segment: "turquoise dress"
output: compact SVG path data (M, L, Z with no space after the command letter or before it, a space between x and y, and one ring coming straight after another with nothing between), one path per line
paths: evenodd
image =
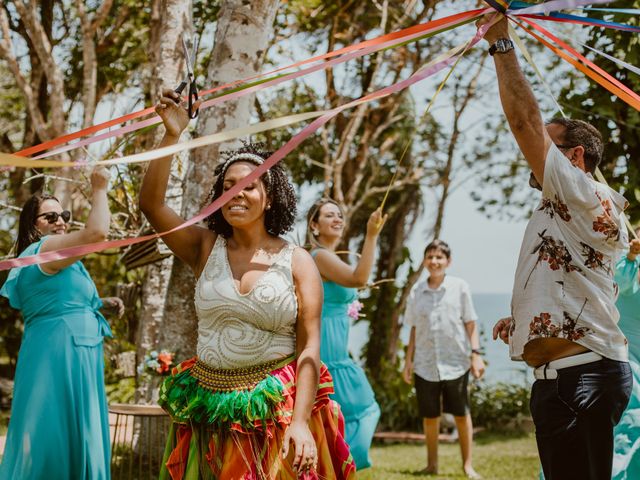
M53 275L46 274L36 265L11 270L0 294L8 298L12 307L21 310L24 320L24 332L18 358L11 414L4 453L0 467L0 479L95 480L110 480L109 422L104 383L103 337L112 335L109 326L99 311L102 304L92 280L80 260ZM38 252L44 239L29 246L20 256L32 255Z
M324 299L322 314L321 339L320 358L327 366L333 378L335 393L332 398L340 404L345 420L345 438L355 462L358 470L371 466L369 449L380 415L380 409L375 399L374 393L362 368L348 355L348 342L351 319L348 315L348 306L357 299L356 289L343 287L331 281L323 281Z
M638 269L640 258L631 263L625 256L616 265L615 279L619 287L619 295L617 306L620 313L619 326L628 340L629 354L629 362L632 370L634 383L629 403L620 421L614 430L614 449L613 472L612 478L616 480L625 480L640 479L640 291L638 279Z

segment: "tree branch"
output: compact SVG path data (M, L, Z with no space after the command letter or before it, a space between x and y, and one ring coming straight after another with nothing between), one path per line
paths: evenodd
M34 128L40 138L45 140L50 138L46 123L38 107L38 100L31 86L27 80L22 74L17 59L13 53L14 48L12 43L8 16L5 9L0 9L0 30L2 33L2 38L0 38L0 56L6 61L11 72L14 76L17 85L23 93L26 103L28 113L33 123Z
M39 22L36 10L36 2L30 2L27 8L23 0L14 0L14 4L23 22L35 49L37 55L43 67L46 76L50 84L49 97L51 108L51 116L48 123L48 129L50 133L50 137L58 136L64 132L66 123L64 104L65 97L63 75L53 56L52 47L48 37L41 23Z

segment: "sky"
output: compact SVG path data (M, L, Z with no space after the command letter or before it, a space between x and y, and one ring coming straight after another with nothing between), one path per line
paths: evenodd
M469 284L473 293L510 293L521 243L527 221L507 221L488 218L477 210L477 204L470 198L467 190L463 187L453 193L446 208L441 239L448 243L452 251L452 262L448 272L452 275L465 279ZM415 266L420 261L426 240L417 232L410 241L410 250ZM425 218L416 227L423 233L427 228Z

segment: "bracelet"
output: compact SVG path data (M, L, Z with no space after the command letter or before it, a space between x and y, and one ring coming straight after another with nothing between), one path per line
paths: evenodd
M482 351L479 349L472 349L471 352L472 354L481 355L482 355Z

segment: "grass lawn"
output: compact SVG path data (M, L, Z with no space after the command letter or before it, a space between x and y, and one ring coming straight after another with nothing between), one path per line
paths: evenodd
M374 445L371 454L374 467L364 470L357 475L357 480L413 480L417 478L434 479L457 479L462 480L466 478L462 473L459 444L439 444L439 475L429 476L418 473L426 466L426 450L424 445L412 444ZM490 434L478 435L474 441L474 469L487 480L518 480L522 479L531 480L537 478L539 465L534 435L516 436L509 436Z

